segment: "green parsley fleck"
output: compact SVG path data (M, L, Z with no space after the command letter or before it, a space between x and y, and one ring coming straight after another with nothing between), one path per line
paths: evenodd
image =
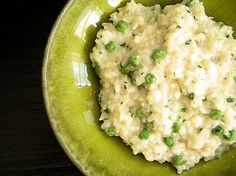
M234 76L233 78L235 85L236 83L236 76Z
M186 45L190 45L192 41L191 39L190 39L186 41L185 44Z
M202 99L203 102L207 101L207 97L204 97L206 98Z
M187 95L188 99L193 100L195 98L195 94L194 93L190 93Z
M224 23L222 22L217 22L217 26L218 25L220 29L224 27Z
M182 27L179 25L177 25L177 28L181 29Z
M202 128L200 128L196 131L199 133L204 129Z
M187 108L186 107L182 107L181 110L181 112L186 112L187 110Z
M121 44L121 45L119 46L126 47L126 42L125 42Z
M235 99L231 97L228 97L227 99L226 97L226 101L230 103L233 102L234 102Z

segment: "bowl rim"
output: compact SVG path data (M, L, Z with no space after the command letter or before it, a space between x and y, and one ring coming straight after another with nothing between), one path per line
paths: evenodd
M63 138L60 133L58 133L57 125L53 116L54 116L51 110L49 102L48 83L48 73L49 71L48 64L50 57L52 44L55 38L55 36L59 29L61 23L64 17L68 10L73 4L76 0L68 0L59 13L58 17L57 18L52 26L51 31L49 35L47 40L46 45L44 52L42 64L42 76L41 74L42 88L43 100L47 115L47 117L54 135L62 148L70 160L83 174L88 176L92 175L83 165L79 160L74 157L70 151L69 147L65 145Z

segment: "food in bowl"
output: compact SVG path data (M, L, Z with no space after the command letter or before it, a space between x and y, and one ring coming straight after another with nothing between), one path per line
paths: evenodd
M205 13L203 3L198 0L188 0L178 4L166 6L163 10L159 4L147 7L133 1L129 2L125 7L120 8L110 16L111 22L103 23L103 28L97 34L96 44L90 56L96 72L99 76L101 85L99 97L101 108L101 116L99 120L103 121L101 128L110 136L120 136L124 142L132 148L134 154L142 153L147 161L171 162L179 173L189 169L199 162L202 158L206 161L214 158L219 155L235 142L236 132L236 41L232 36L233 32L232 27L228 26L221 22L216 22L212 17L208 17Z

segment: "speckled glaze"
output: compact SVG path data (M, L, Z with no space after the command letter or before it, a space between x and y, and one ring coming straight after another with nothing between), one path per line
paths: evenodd
M86 175L113 176L173 176L177 175L173 167L169 164L160 164L157 162L147 162L142 155L133 155L131 149L127 146L118 138L108 138L100 128L100 124L98 120L100 111L97 99L99 88L98 80L92 68L89 58L89 54L94 44L96 33L101 26L101 23L107 20L110 13L114 12L117 8L124 5L128 1L122 0L71 0L67 4L55 24L50 36L45 53L43 69L43 90L45 102L50 122L57 138L67 154L78 168ZM233 148L229 151L224 153L220 159L200 163L189 171L184 172L181 176L232 176L236 175L236 168L233 163L236 162L236 149ZM208 15L220 20L236 29L236 1L230 0L203 0ZM175 0L136 0L146 5L152 5L159 3L163 6L169 4L173 4L181 1Z

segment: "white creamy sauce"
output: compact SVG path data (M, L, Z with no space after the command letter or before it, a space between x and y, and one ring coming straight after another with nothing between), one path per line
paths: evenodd
M177 169L179 173L192 167L202 158L209 161L219 154L235 142L236 118L236 41L232 36L232 27L216 22L205 14L203 4L197 0L194 0L167 6L163 9L158 5L147 7L132 1L111 15L111 23L104 23L102 28L97 35L96 44L90 57L100 77L101 89L99 97L102 110L100 120L103 121L102 128L110 136L120 136L132 149L134 154L142 153L148 161L171 162Z

